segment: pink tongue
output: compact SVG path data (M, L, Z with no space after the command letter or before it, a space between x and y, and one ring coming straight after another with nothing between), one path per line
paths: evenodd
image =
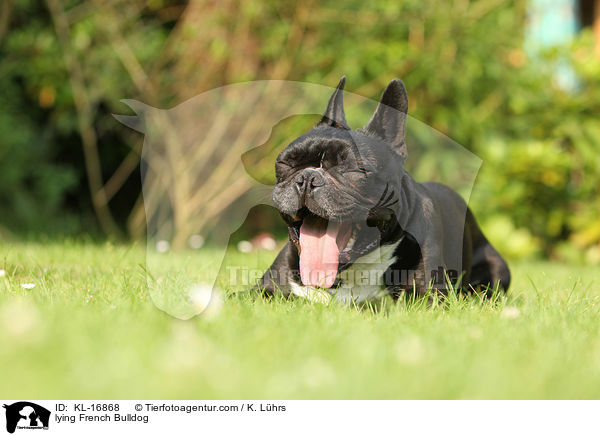
M306 217L304 220L300 230L300 271L302 283L307 286L313 286L325 288L330 288L334 283L338 268L339 256L339 251L336 240L340 227L339 223L328 222L322 219L314 217Z

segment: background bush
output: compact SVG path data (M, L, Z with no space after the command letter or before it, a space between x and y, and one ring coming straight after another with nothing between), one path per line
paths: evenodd
M0 175L1 227L3 234L28 232L97 233L143 235L144 216L141 205L138 160L142 137L116 122L109 114L126 112L119 99L136 98L158 107L170 107L204 91L228 83L258 79L288 79L335 85L342 74L348 75L348 91L377 99L390 78L401 77L409 90L410 114L445 134L484 159L470 203L490 238L510 257L540 256L598 263L600 232L599 166L600 61L593 55L593 35L584 31L574 40L531 57L523 50L527 3L497 0L435 2L414 0L402 1L291 2L197 1L184 4L169 0L97 2L49 0L46 4L32 1L10 2L6 29L0 33ZM89 175L90 137L100 157L101 181L108 185L105 211ZM566 90L557 84L556 73L558 64L570 66L578 77L575 89ZM72 59L79 68L86 104L78 106ZM67 34L57 23L57 17L67 21Z

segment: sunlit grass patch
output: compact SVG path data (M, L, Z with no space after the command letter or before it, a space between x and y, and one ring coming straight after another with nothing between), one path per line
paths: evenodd
M600 306L599 269L548 263L511 264L514 279L509 295L497 294L491 298L455 293L418 297L407 294L394 301L390 298L365 305L332 303L327 305L298 298L265 298L253 293L235 293L244 286L229 286L222 275L217 283L226 296L217 315L182 321L169 316L155 307L148 289L145 247L68 242L61 243L0 245L0 269L6 272L0 279L0 358L3 381L0 391L4 397L138 398L597 398L600 394ZM261 269L269 266L273 253L236 254L233 263ZM165 271L182 267L185 256L195 256L199 264L212 261L203 251L164 257ZM23 289L24 282L36 284L32 289ZM201 271L193 280L202 281Z

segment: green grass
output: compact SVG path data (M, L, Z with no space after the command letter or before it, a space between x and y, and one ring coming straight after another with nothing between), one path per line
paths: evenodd
M141 247L104 245L66 241L62 243L5 243L0 246L0 268L7 272L0 280L0 397L9 398L401 398L600 398L600 269L552 263L521 263L512 265L514 279L509 296L492 303L475 298L455 298L441 305L385 301L382 310L325 305L298 300L266 300L246 295L227 299L221 312L211 319L176 320L155 308L148 294L145 273L145 253ZM235 259L253 266L267 267L272 254L249 255ZM177 255L165 262L166 267L183 262L186 255ZM32 290L22 289L21 283L36 283ZM194 258L210 264L210 254Z

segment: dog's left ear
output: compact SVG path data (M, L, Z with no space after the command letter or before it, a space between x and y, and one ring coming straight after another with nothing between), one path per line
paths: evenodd
M350 129L346 122L343 104L343 91L346 79L344 75L340 81L330 99L326 110L322 118L316 127L327 126L348 130Z
M378 137L391 145L393 150L397 153L405 160L407 156L406 145L404 141L405 133L405 125L408 108L408 100L406 90L403 82L399 79L394 79L388 85L384 91L380 101L371 119L363 130L364 132Z

